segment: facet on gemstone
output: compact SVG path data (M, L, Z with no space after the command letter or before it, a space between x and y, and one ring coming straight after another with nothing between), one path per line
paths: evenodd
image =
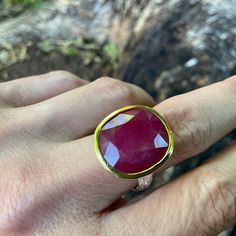
M163 148L168 146L168 144L160 134L158 133L155 138L154 140L154 144L155 148Z
M112 167L115 171L127 174L132 174L141 172L146 170L163 160L168 150L170 143L168 131L164 123L158 115L145 108L132 108L117 114L111 118L104 124L99 133L98 140L99 148L102 155L107 164Z
M118 161L120 157L119 152L116 146L110 142L109 142L107 146L106 151L104 155L105 160L110 164L110 166L114 167L117 162Z
M105 124L103 128L102 128L103 130L113 128L120 125L124 124L129 121L129 120L133 118L133 115L125 114L119 114L119 115L106 124Z

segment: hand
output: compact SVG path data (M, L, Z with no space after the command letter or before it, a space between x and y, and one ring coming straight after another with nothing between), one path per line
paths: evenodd
M123 106L131 104L139 104L154 106L152 99L140 88L111 78L102 78L89 83L67 72L55 72L44 75L35 76L0 84L0 115L1 119L0 136L0 235L5 236L34 235L105 235L145 235L149 236L156 235L166 236L175 235L187 236L191 235L216 235L236 221L236 143L232 144L209 161L179 178L161 187L142 199L114 210L105 209L119 199L121 195L136 185L136 180L126 180L112 176L101 167L94 154L92 134L98 123L109 113ZM173 130L176 144L174 154L165 167L174 165L203 151L236 127L236 76L226 80L195 91L168 99L154 107L168 120Z

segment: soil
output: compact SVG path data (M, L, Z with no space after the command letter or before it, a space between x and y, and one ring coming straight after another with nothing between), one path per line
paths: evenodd
M34 45L29 47L23 46L27 49L27 53L22 61L19 57L15 60L11 60L9 66L1 67L0 63L0 77L2 81L12 80L27 76L46 73L50 71L57 70L66 70L79 76L90 81L95 80L95 79L104 75L115 76L115 71L116 61L111 61L108 55L104 54L102 51L102 46L92 51L86 51L84 56L84 50L77 49L76 55L66 55L62 52L58 50L53 49L48 52L43 51L36 46ZM94 60L94 57L98 57L99 61Z

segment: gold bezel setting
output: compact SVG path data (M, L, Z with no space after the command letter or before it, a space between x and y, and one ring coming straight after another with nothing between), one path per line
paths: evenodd
M159 168L169 159L173 152L174 146L174 139L173 134L169 125L165 119L155 110L147 106L139 105L129 105L131 106L126 106L119 109L113 112L103 119L99 125L97 127L94 134L94 145L95 151L97 158L103 167L109 172L113 175L121 178L130 179L136 179L147 175L150 174ZM101 152L99 145L99 136L101 131L105 124L111 120L114 117L120 113L126 111L130 110L133 109L145 109L151 112L159 118L164 125L167 131L169 139L169 143L168 148L165 155L164 156L161 160L152 166L140 172L132 173L125 173L118 171L114 168L108 164Z

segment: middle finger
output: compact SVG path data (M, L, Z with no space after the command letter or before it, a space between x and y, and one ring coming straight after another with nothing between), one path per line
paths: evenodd
M111 112L123 106L135 104L141 104L151 106L155 105L152 98L140 88L134 85L122 82L116 79L105 77L103 77L89 84L73 90L50 99L38 104L34 108L39 109L43 115L43 119L46 124L42 132L42 135L54 140L65 141L77 139L85 136L91 134L96 126L101 120L105 116Z

